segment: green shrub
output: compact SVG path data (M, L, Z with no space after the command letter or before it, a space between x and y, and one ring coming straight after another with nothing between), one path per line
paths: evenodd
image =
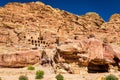
M42 79L44 75L44 71L39 70L37 71L36 72L36 79Z
M34 67L30 65L29 67L28 65L28 70L35 70L35 67Z
M58 80L64 80L64 77L60 74L58 74L55 78Z
M19 78L19 80L28 80L28 77L23 75L22 74Z
M106 76L105 80L118 80L118 79L115 75L111 74L107 76Z

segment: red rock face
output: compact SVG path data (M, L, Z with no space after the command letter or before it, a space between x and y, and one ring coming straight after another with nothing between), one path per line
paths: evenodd
M113 59L114 59L116 53L111 46L111 45L104 43L103 46L104 50L104 54L103 55L105 60L111 63L112 61L114 63Z
M28 37L34 37L36 36L38 38L42 36L47 46L48 47L49 47L48 44L50 45L54 44L57 37L63 38L65 39L70 38L74 39L74 35L75 37L77 34L78 40L81 36L86 35L88 35L89 31L91 32L91 30L97 30L98 27L104 22L103 20L98 14L94 13L88 13L82 16L77 16L65 11L57 9L52 8L51 6L45 5L43 3L39 2L34 2L30 3L23 3L25 4L19 3L10 3L5 6L0 8L0 26L4 28L8 29L7 33L11 35L8 37L8 41L12 44L10 45L18 45L18 43L22 42L20 46L35 45L33 46L38 45L40 44L33 44L29 43L28 38ZM33 32L37 32L38 36ZM33 34L31 35L25 33L27 33ZM30 38L31 42L33 39ZM23 35L25 36L20 36ZM86 32L87 30L87 34ZM25 38L26 36L27 38ZM61 40L60 42L62 42Z
M31 41L34 39L28 39L29 36L30 37L38 37L36 38L42 37L46 44L44 44L48 47L49 47L48 44L50 45L54 44L57 37L61 38L60 42L63 42L63 38L65 40L69 38L70 39L75 39L75 38L79 40L82 38L86 38L90 35L93 34L95 35L97 39L102 40L106 39L105 40L110 43L115 43L119 44L120 41L119 36L119 14L115 14L110 18L109 22L104 22L104 20L97 14L93 12L86 13L85 15L78 16L62 10L51 8L53 7L44 4L40 2L33 2L29 3L10 3L5 6L0 8L0 24L1 28L3 28L7 29L7 31L2 33L6 33L6 32L10 35L7 40L12 44L10 45L18 45L18 43L21 43L21 46L35 46L40 44L36 43L38 44L32 44L32 43L28 41L32 40ZM26 32L32 34L34 35L32 35L26 34ZM40 35L36 35L36 33L38 34ZM112 37L111 35L112 33ZM26 36L27 38L25 38Z
M88 62L87 63L91 61L91 60L93 61L95 60L96 64L102 64L101 61L103 61L103 64L108 64L115 63L114 59L116 56L119 60L119 53L116 52L108 43L104 43L99 40L94 38L91 38L84 41L87 43L83 43L79 41L78 40L76 44L73 40L74 43L73 44L71 40L71 43L66 44L62 45L59 47L58 48L60 51L60 53L59 53L62 59L63 57L64 61L68 58L72 60L72 59L75 60L76 58L76 62L84 63ZM81 43L83 46L80 46ZM96 61L97 58L98 61Z
M24 43L24 46L27 45L23 39L22 41L20 35L24 35L25 35L25 32L27 32L31 33L34 31L39 33L44 39L47 43L48 41L45 40L49 38L51 39L52 38L53 40L49 42L51 44L55 42L56 37L58 37L66 39L68 38L73 39L76 37L77 37L77 39L85 38L91 34L93 34L95 35L97 39L102 40L106 39L107 41L111 43L115 43L119 44L120 41L119 36L119 14L116 14L112 15L109 21L110 22L104 22L104 21L98 14L91 12L87 13L84 15L78 16L62 10L51 8L53 7L44 4L40 2L32 2L30 3L10 3L5 6L0 8L0 26L14 32L7 32L11 34L11 36L8 40L13 44L15 45L20 42L19 41ZM43 32L47 32L46 34ZM30 36L28 35L26 35L26 36ZM23 38L25 36L21 37ZM49 35L48 33L49 30ZM112 33L112 37L111 35ZM31 35L30 37L32 37ZM15 38L16 37L18 38Z
M8 35L0 35L0 42L3 43L7 43Z
M75 41L73 40L65 42L68 44L64 44L58 47L58 51L54 57L55 57L55 61L57 61L59 63L68 63L70 64L75 63L75 65L83 66L87 66L88 68L88 72L105 72L109 71L109 64L118 64L120 60L119 57L120 59L119 53L115 50L114 49L109 43L104 43L101 41L97 39L93 38L89 38L84 41ZM119 68L119 65L118 66Z
M101 42L100 40L92 38L91 37L88 41L87 45L87 49L89 56L90 60L92 60L96 58L98 59L102 59L108 61L109 62L113 62L111 63L115 62L113 60L115 52L109 44Z
M119 50L117 50L113 47L110 46L113 45L119 45L120 41L120 30L119 25L120 27L120 21L119 14L115 14L111 16L109 22L104 22L104 21L97 13L91 12L87 13L84 15L79 16L75 15L63 10L55 9L48 5L46 5L40 2L33 2L29 3L10 3L3 7L0 7L0 45L5 44L3 45L9 46L7 45L17 48L15 49L24 48L36 48L36 47L40 49L52 49L57 47L60 48L63 58L61 58L61 61L73 62L77 62L81 65L87 65L89 61L96 59L96 58L100 60L96 63L101 64L101 60L105 62L105 64L112 63L114 62L114 57L117 57L120 61L120 55ZM32 55L33 52L28 53L26 52L19 54L11 54L13 55L5 54L1 54L0 57L1 62L0 65L2 66L15 67L24 66L30 64L36 63L38 60L38 56L37 58L35 54ZM87 40L88 36L92 35L91 34L95 36L96 39L91 39ZM63 50L58 46L63 46L63 44L66 45L64 49ZM72 40L67 43L71 43L70 45L66 44L67 39L68 40ZM104 45L103 41L109 43ZM6 59L6 61L4 57L8 58ZM35 62L32 62L32 58L33 60ZM6 62L3 63L2 60ZM21 57L22 55L22 58L18 58ZM26 62L24 61L27 60Z
M21 52L17 52L12 54L0 54L0 67L24 67L30 65L35 64L40 62L41 54L40 55L39 51L19 51Z
M90 60L93 59L97 58L102 59L103 59L103 45L101 44L104 44L100 41L96 39L92 38L91 37L88 41L87 46L88 50L87 48Z

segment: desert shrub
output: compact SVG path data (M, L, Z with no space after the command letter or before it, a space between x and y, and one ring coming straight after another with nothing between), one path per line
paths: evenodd
M35 66L34 68L31 64L29 67L28 65L28 70L35 70Z
M20 77L19 75L19 80L28 80L28 77L23 75L21 75Z
M58 80L64 80L64 77L60 74L58 74L55 78Z
M115 75L111 74L107 76L106 76L105 80L118 80L118 79Z
M42 79L44 75L44 71L39 70L37 71L36 72L36 79Z

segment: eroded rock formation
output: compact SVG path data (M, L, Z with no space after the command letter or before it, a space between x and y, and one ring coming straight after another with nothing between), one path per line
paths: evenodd
M15 67L13 68L17 67L15 68L24 67L30 65L32 65L40 62L41 56L40 52L38 51L33 50L35 51L32 50L28 50L26 51L21 51L9 54L0 54L0 66L3 67Z
M80 16L74 15L68 12L61 10L52 8L51 6L45 5L43 3L39 2L32 2L30 3L10 3L5 6L0 8L0 23L1 29L4 31L3 34L7 32L6 36L1 34L1 38L7 39L0 42L6 42L7 44L7 40L11 45L18 45L18 43L20 43L19 45L23 46L27 46L28 45L33 47L34 46L40 46L41 48L40 42L44 39L43 44L47 46L41 46L44 47L48 47L55 43L56 42L56 38L60 37L60 42L64 42L62 41L69 38L73 40L76 36L76 39L79 39L85 35L89 35L91 31L99 30L97 29L102 25L104 21L103 20L98 14L94 13L88 13L84 15Z
M74 66L71 64L77 64L77 67L82 66L86 66L90 65L88 69L94 70L93 67L94 65L97 70L99 66L95 66L95 63L96 64L101 66L103 65L108 66L108 64L114 63L118 64L120 60L119 46L120 42L120 32L119 28L120 24L120 14L116 14L112 15L109 21L105 22L97 13L91 12L87 13L84 15L78 16L63 10L60 10L56 8L53 8L40 2L32 2L28 3L9 3L3 7L0 7L0 48L3 45L7 47L13 47L18 50L22 48L37 49L41 50L41 49L45 51L47 56L53 61L57 63L70 63L69 66ZM39 53L26 52L14 54L2 54L2 51L0 54L0 59L1 61L0 66L11 67L16 67L25 66L29 64L37 63L40 60L37 58L41 56L35 55ZM94 34L95 39L87 39ZM27 61L24 64L22 63L27 57ZM17 56L19 61L15 60ZM23 59L22 59L18 57L23 56ZM104 70L108 71L108 68L103 70L104 72ZM32 61L30 60L34 58L36 58ZM58 49L55 52L54 49ZM14 66L13 63L17 63ZM95 60L98 59L98 61ZM2 62L5 61L5 63Z
M70 64L75 63L75 65L84 66L88 67L88 72L104 72L109 71L109 65L111 64L118 64L120 60L119 57L120 57L119 53L114 50L113 49L111 45L107 43L103 43L103 42L99 40L94 38L89 38L91 39L88 39L82 42L80 41L76 41L76 43L73 41L63 45L59 46L57 50L58 52L56 54L54 60L55 58L56 63L66 63ZM118 65L117 65L118 67L120 66ZM117 63L116 62L117 59ZM102 67L104 68L101 68Z

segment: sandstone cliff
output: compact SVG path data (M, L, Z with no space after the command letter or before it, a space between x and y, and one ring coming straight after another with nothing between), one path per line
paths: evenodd
M43 4L44 3L38 2L32 2L28 3L9 3L3 7L0 7L0 47L5 46L10 48L11 47L15 49L15 51L13 50L14 53L16 53L16 50L19 50L24 48L35 49L42 49L42 50L60 48L61 52L59 52L60 56L64 56L65 60L61 59L64 62L78 62L78 64L83 65L87 65L90 60L94 62L96 57L97 56L99 60L98 64L105 59L107 59L105 63L103 64L114 63L114 58L115 58L119 59L118 60L117 64L120 60L119 48L116 49L116 45L118 48L120 43L120 37L119 39L120 33L120 27L119 29L120 23L120 14L113 14L108 22L105 22L97 13L93 12L89 12L83 15L78 16L63 10L60 10L56 8L52 8L51 6ZM0 64L0 65L5 66L14 67L19 66L21 65L26 67L26 64L34 64L26 61L25 65L23 64L19 64L19 61L15 60L14 59L14 58L18 57L22 55L22 54L16 56L15 54L8 55L1 54L1 53L5 53L1 51L0 52L1 63ZM94 36L96 39L96 41L92 41L86 40L89 38ZM35 61L34 63L39 62L38 57L37 57L33 55L29 55L35 57ZM5 63L2 63L2 60L5 60L6 57L9 61ZM55 52L51 52L52 55L51 58L53 61L53 56L56 55ZM73 44L65 46L65 44L71 43ZM105 43L108 45L103 47L103 43ZM11 57L13 56L13 60L12 58L10 61L9 59L10 55ZM49 51L45 53L49 56ZM25 58L30 56L28 55L27 55L23 57ZM68 46L73 48L67 49ZM14 63L18 63L18 64L17 64L13 66ZM81 52L83 54L77 54ZM1 57L5 56L5 59ZM31 61L31 58L27 59ZM23 61L22 60L20 57L20 61ZM62 52L62 48L64 48L63 50ZM10 62L12 61L13 63Z
M104 22L104 21L97 13L91 12L87 13L84 15L79 16L65 11L63 10L55 9L48 5L46 5L40 2L33 2L29 3L10 3L4 6L5 7L0 7L0 42L3 43L11 45L18 45L19 42L19 46L25 46L29 45L33 47L33 46L37 46L48 47L55 43L57 37L58 38L59 37L60 38L60 42L64 42L64 40L69 39L77 39L86 38L90 35L92 34L96 36L96 38L100 39L101 40L105 40L108 42L112 43L119 44L119 14L116 14L112 15L109 21L110 22ZM40 43L45 44L45 46L39 45L42 44ZM111 35L112 33L112 37Z
M12 45L18 45L18 43L22 46L32 45L35 46L40 46L41 43L45 44L47 46L41 46L43 47L47 47L55 43L57 37L59 37L61 42L67 39L73 39L76 37L77 39L86 38L89 34L93 34L98 31L99 31L100 26L104 23L103 19L97 14L92 12L81 16L74 15L70 13L63 10L55 9L48 5L46 5L40 2L33 2L29 3L10 3L5 6L0 8L0 28L1 32L0 37L1 43L4 43Z
M3 67L15 67L13 68L17 67L16 68L28 66L28 65L32 65L40 62L41 56L42 55L38 52L40 51L36 51L28 50L26 51L21 51L9 54L0 54L0 66Z

